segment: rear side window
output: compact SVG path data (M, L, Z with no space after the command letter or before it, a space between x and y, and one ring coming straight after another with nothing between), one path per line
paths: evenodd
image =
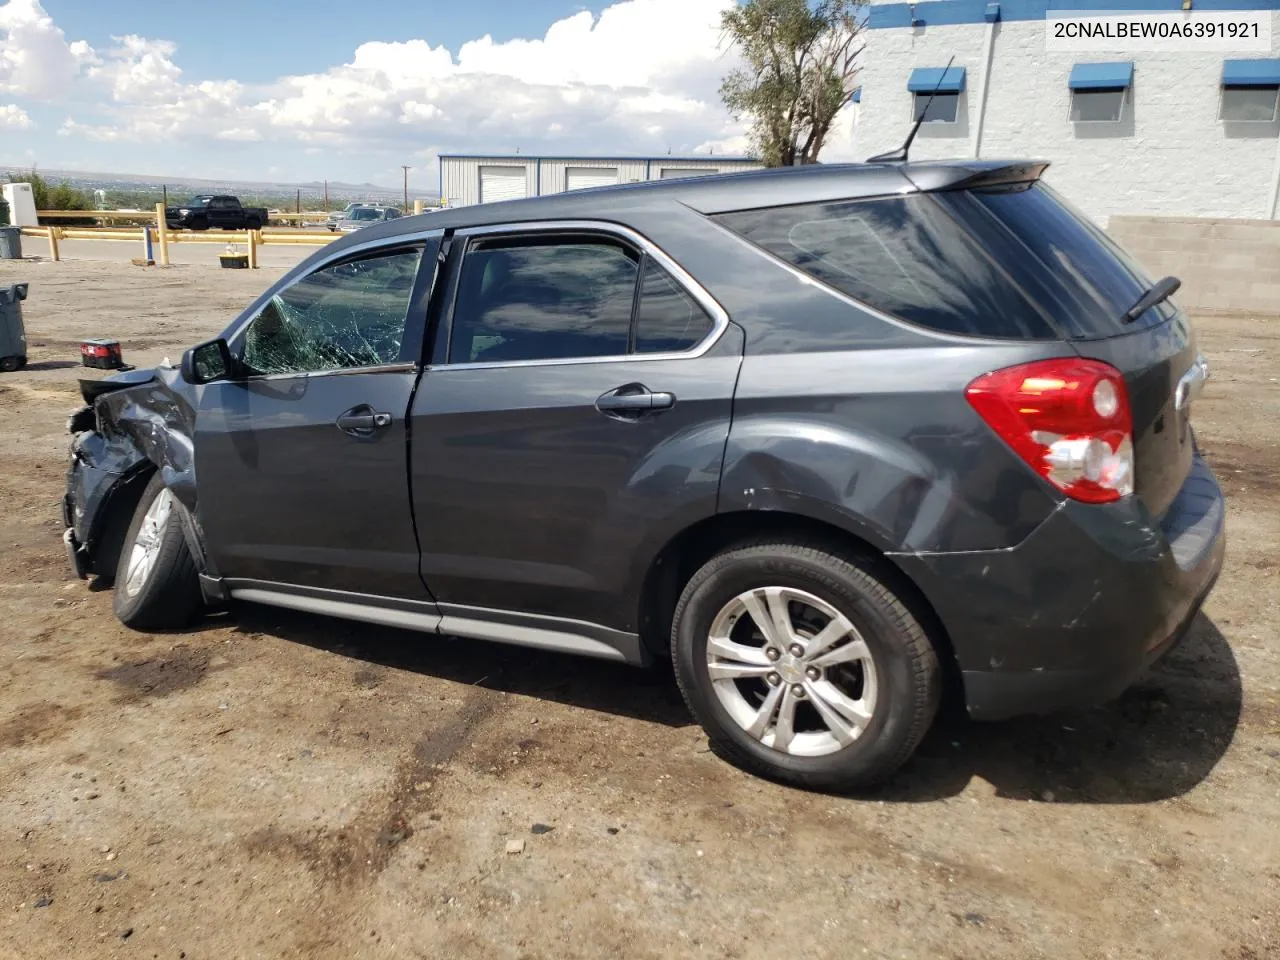
M1017 184L971 191L971 196L1018 240L1033 257L1039 276L1051 289L1045 300L1053 304L1054 318L1071 336L1078 338L1106 337L1161 322L1173 309L1171 305L1156 307L1130 325L1119 320L1142 296L1154 281L1102 231L1070 207L1045 184ZM1028 264L1011 264L1011 270L1026 269Z
M637 257L627 248L602 241L569 242L559 239L550 242L500 241L479 244L467 251L462 265L449 350L449 363L544 360L626 355L638 269Z
M713 328L713 321L697 302L656 263L646 258L642 279L636 321L635 353L657 353L678 352L690 349L702 340Z
M729 229L818 280L877 310L928 328L952 334L1011 339L1053 339L1057 336L1042 312L966 230L927 194L760 209L721 215L716 219Z

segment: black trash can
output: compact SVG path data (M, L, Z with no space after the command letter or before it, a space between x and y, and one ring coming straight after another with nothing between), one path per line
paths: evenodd
M0 372L13 372L24 366L27 361L27 346L22 316L21 302L27 298L28 283L0 286Z
M0 259L21 259L22 255L21 248L21 228L14 226L0 226Z

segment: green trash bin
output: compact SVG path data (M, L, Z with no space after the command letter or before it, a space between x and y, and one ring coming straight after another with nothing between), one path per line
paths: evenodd
M0 372L13 372L24 366L27 361L27 346L22 316L21 302L26 299L28 288L27 282L13 285L0 286Z
M22 259L21 242L21 228L14 226L0 226L0 259Z

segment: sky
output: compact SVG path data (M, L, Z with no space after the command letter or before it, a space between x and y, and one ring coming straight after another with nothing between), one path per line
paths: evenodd
M743 153L746 127L729 116L718 98L719 81L738 62L719 31L720 13L735 0L629 0L585 5L567 0L317 0L166 0L0 0L0 165L116 173L297 182L325 179L396 186L407 163L411 188L435 190L439 153L475 152L590 155ZM822 159L846 159L852 124L841 122Z

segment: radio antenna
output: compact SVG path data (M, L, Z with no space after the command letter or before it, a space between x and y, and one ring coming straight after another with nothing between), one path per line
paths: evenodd
M954 54L943 69L938 81L926 102L925 106L915 121L904 143L895 150L868 158L867 163L892 162L907 162L909 149L936 95L945 81L950 68L954 60Z

